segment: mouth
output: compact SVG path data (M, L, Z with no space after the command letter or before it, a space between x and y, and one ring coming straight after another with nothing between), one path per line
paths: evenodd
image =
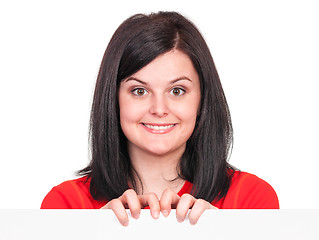
M170 128L175 126L177 124L150 124L142 123L145 127L157 130L162 130Z
M142 123L142 124L146 130L152 133L158 134L162 134L170 132L177 124L157 124L151 123L153 124L147 123Z

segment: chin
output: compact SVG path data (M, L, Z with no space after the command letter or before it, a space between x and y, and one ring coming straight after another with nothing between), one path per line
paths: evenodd
M158 156L167 154L168 153L172 151L171 147L167 142L165 143L158 142L154 142L151 144L150 144L151 142L149 141L147 146L144 145L144 148L142 145L141 147L144 151L154 155L158 155Z
M161 149L163 148L158 148L154 149L148 149L148 152L154 155L158 156L162 156L167 154L171 152L171 150L166 148L164 149L165 148Z
M144 150L148 151L151 154L158 156L162 156L170 154L176 152L183 152L185 150L185 146L172 147L172 146L166 143L162 145L158 144L152 147L148 147L148 148Z

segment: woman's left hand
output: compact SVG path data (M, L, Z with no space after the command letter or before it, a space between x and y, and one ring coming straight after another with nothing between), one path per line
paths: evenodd
M188 194L183 194L180 198L175 192L170 189L166 189L163 193L160 200L160 205L161 211L164 216L168 216L170 213L172 208L176 210L176 217L179 222L183 222L185 219L189 209L191 209L188 216L189 218L190 224L196 224L198 220L202 214L206 209L218 209L212 205L208 202L202 199L195 199L192 195Z

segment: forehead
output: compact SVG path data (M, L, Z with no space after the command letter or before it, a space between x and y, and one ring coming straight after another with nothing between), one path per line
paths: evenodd
M144 82L159 82L168 81L170 82L184 77L189 79L192 81L199 81L197 73L189 56L181 51L177 50L173 50L159 56L147 65L131 76L130 77L142 80Z

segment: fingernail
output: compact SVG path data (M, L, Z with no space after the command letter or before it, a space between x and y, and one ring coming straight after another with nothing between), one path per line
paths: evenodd
M153 214L153 216L155 219L159 218L159 212L158 211L154 211Z
M134 214L133 217L134 219L138 219L140 216L140 214Z
M182 221L183 223L184 219L179 217L177 217L177 221L181 223Z
M166 218L169 214L170 213L166 210L163 210L162 213Z
M194 225L198 222L190 219L189 220L189 221L191 225Z
M127 221L123 223L123 226L126 227L129 225L129 221Z

